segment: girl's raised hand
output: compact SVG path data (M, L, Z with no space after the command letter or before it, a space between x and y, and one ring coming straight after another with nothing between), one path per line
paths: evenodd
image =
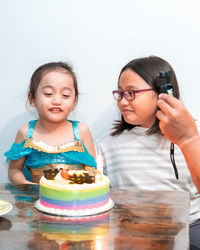
M160 110L157 111L156 115L157 117L160 121L159 125L162 133L172 142L180 146L197 135L198 135L198 131L195 122L193 118L184 105L181 101L170 95L166 94L160 94L159 97L157 104L160 109Z

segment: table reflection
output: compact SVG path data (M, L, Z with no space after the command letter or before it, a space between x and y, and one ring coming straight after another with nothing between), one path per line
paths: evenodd
M34 237L29 241L28 247L35 246L35 242L37 241L40 242L42 238L43 244L45 240L48 245L50 240L51 244L54 241L53 245L58 247L58 249L69 249L69 247L75 247L79 249L101 249L101 241L104 236L109 232L109 212L98 214L98 215L83 217L63 217L50 215L41 213L39 223L38 233L34 234Z
M13 209L8 213L0 217L0 239L1 245L0 249L21 249L32 249L36 250L49 249L57 249L61 250L78 249L98 250L111 249L121 249L151 250L170 249L181 250L188 249L189 242L188 229L189 205L189 197L188 193L182 192L152 192L132 190L126 190L112 189L110 195L115 204L112 209L104 213L91 216L81 217L65 217L52 215L40 212L35 207L35 203L39 197L38 185L31 185L15 186L11 184L0 184L0 199L8 201L13 205Z

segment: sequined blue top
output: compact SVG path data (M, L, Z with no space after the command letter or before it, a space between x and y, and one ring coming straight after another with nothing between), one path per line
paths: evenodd
M24 168L23 172L27 180L31 180L30 175L29 169L35 169L40 168L46 165L53 164L64 164L77 165L82 164L94 167L96 170L96 161L94 157L89 154L83 142L81 141L78 128L78 121L69 121L72 123L74 135L75 140L63 144L58 146L54 146L48 145L42 142L32 138L34 128L37 120L32 120L34 121L30 121L28 130L27 137L24 141L19 144L14 142L9 151L5 153L7 160L16 160L21 158L25 156Z

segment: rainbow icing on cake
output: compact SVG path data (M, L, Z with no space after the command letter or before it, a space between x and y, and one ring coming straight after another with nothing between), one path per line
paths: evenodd
M39 193L40 197L39 201L36 203L36 207L40 210L47 213L65 216L84 216L88 215L97 214L109 210L113 205L113 201L109 197L110 182L108 177L100 173L91 174L86 170L68 170L63 175L62 170L58 170L55 175L54 179L50 179L43 176L40 180L40 189Z

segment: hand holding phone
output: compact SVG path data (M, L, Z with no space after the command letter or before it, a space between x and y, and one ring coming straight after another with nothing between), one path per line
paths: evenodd
M160 87L160 93L164 93L169 94L173 96L175 96L175 94L173 86L170 82L172 73L170 72L172 71L166 71L164 72L159 72L158 77L160 79L163 81ZM176 178L177 179L179 178L178 173L178 171L175 163L174 152L174 145L175 144L171 143L170 148L170 157L174 170Z

